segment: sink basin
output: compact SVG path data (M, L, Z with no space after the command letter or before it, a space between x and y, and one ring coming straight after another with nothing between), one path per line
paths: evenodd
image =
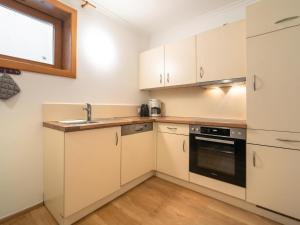
M92 124L97 123L97 121L93 121L81 120L66 120L62 121L58 121L61 123L71 125L77 125Z

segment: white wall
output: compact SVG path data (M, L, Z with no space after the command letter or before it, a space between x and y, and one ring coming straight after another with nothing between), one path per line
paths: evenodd
M153 34L150 39L150 46L155 47L175 40L194 35L213 28L220 26L224 24L243 19L246 17L246 12L245 10L247 5L252 4L257 0L237 0L237 1L224 7L218 9L192 19L183 23L179 24L164 31L160 33Z
M138 89L138 53L148 45L148 40L144 37L117 21L101 14L94 9L81 9L77 0L70 0L72 6L78 9L78 67L77 79L70 79L24 72L18 77L13 77L22 90L20 94L7 101L0 101L0 218L42 201L43 183L42 118L42 102L87 102L109 104L139 104L147 98L147 93L141 93ZM93 60L89 59L92 55Z

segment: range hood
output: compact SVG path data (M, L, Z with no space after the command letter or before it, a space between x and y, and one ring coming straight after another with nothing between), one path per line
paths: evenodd
M246 80L246 77L242 77L238 78L234 78L230 79L218 80L203 82L198 82L197 85L199 87L207 88L216 87L220 87L233 86L238 85L245 84Z

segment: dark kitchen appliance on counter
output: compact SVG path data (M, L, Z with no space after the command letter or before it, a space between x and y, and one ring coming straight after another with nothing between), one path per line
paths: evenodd
M142 104L140 108L140 116L143 117L149 117L149 108L147 104Z
M243 187L246 187L246 129L232 128L209 127L196 125L190 125L190 144L189 167L190 172L226 182Z

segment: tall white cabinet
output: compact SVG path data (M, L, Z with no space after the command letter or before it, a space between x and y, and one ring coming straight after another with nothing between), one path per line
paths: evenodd
M247 148L247 200L257 205L262 206L277 212L288 215L295 218L299 218L300 212L300 197L299 192L300 188L300 184L299 180L300 176L299 164L300 160L300 151L296 150L289 150L281 148L275 148L267 146L249 145L248 143Z
M271 33L251 38L249 38L247 43L248 49L248 69L247 92L247 123L249 128L256 129L296 132L300 132L300 108L297 102L297 96L300 96L300 69L299 65L300 53L300 26L297 26L281 30Z
M247 136L247 179L246 200L254 204L300 220L300 200L299 196L300 184L300 174L298 168L300 164L300 109L297 99L300 94L300 46L299 42L300 38L300 0L262 0L248 7L247 12L247 116L248 131Z

